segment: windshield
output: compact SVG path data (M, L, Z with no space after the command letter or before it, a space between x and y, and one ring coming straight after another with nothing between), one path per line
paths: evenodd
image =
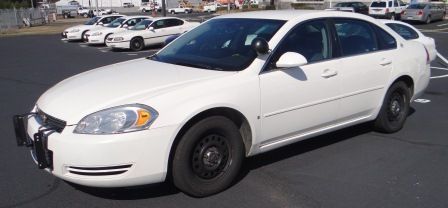
M427 4L413 4L409 5L407 9L424 9L426 5Z
M214 19L202 24L196 28L178 38L158 53L152 59L154 60L173 64L213 70L238 71L242 70L248 67L257 56L257 53L252 49L251 44L256 37L264 38L268 42L278 30L285 22L280 20L223 18L222 19Z
M91 19L84 24L86 25L92 25L96 23L100 18L101 17L95 17Z
M141 21L135 25L135 26L130 29L131 30L144 30L153 22L150 20L144 20L142 21Z
M386 2L378 2L374 1L373 3L372 1L371 7L386 7Z
M106 27L113 28L119 27L125 20L125 18L118 18L116 19L107 25Z
M336 7L351 7L351 3L339 3L334 6Z

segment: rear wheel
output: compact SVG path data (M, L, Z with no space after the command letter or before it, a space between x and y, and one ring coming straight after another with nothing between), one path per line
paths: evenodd
M396 18L395 13L392 13L390 18L391 20L395 20Z
M142 12L145 13L146 13L146 9L142 9Z
M399 131L403 126L407 117L409 111L410 105L410 90L406 83L400 81L395 83L391 86L387 92L380 111L377 118L374 122L374 130L385 133L393 133Z
M139 51L143 49L144 47L144 42L142 38L133 38L130 42L130 46L131 50L135 51Z
M221 116L212 116L196 123L183 135L176 149L172 163L172 173L174 185L187 194L198 197L202 197L214 194L223 190L230 186L238 174L244 158L244 147L241 136L237 127L231 120Z
M85 12L83 15L84 18L87 18L88 16L87 12L86 14Z
M429 16L427 17L425 22L426 24L430 24L431 22L431 16L427 15Z
M175 11L173 10L172 9L171 14L175 14Z
M111 35L113 34L108 34L105 36L104 43L105 45L106 43L106 42L110 35Z

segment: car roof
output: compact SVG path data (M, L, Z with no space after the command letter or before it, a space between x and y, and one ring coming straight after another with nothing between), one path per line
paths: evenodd
M132 16L125 16L121 17L126 19L126 20L130 19L139 18L146 18L150 19L154 18L150 16L139 15L136 15Z
M151 19L153 20L153 21L165 19L179 19L181 18L173 17L155 17Z
M213 19L226 18L237 18L260 19L284 20L288 21L291 20L296 20L312 18L327 17L343 17L361 19L367 20L375 22L373 18L369 16L361 14L350 12L331 11L319 10L270 10L268 11L259 11L239 13L235 13L231 14L223 15L213 18Z

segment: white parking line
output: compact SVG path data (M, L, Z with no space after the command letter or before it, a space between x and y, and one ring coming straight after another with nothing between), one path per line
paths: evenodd
M101 50L108 49L110 48L108 47L97 47L97 49Z
M437 25L437 27L441 27L447 25L448 25L448 23L443 24Z
M139 55L137 54L134 53L130 54L126 54L132 56Z
M430 77L431 79L435 79L448 77L448 73L447 75L443 75L439 76Z
M87 45L79 45L79 46L85 48L83 47L87 47Z
M437 56L441 59L447 64L448 64L448 60L439 53L437 51Z
M447 70L448 72L448 68L434 67L430 67L430 68L443 70Z

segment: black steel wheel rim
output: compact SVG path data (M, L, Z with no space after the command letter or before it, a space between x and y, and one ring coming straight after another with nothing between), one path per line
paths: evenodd
M214 134L210 134L201 139L195 146L193 150L192 158L191 159L193 172L199 177L203 179L209 180L218 177L224 173L229 165L231 160L230 147L226 138L222 136Z
M403 118L405 111L405 96L397 91L395 91L391 96L388 103L388 112L387 110L388 116L388 120L391 121L399 121Z
M141 45L140 41L138 40L134 40L133 43L133 48L136 49L140 49Z

